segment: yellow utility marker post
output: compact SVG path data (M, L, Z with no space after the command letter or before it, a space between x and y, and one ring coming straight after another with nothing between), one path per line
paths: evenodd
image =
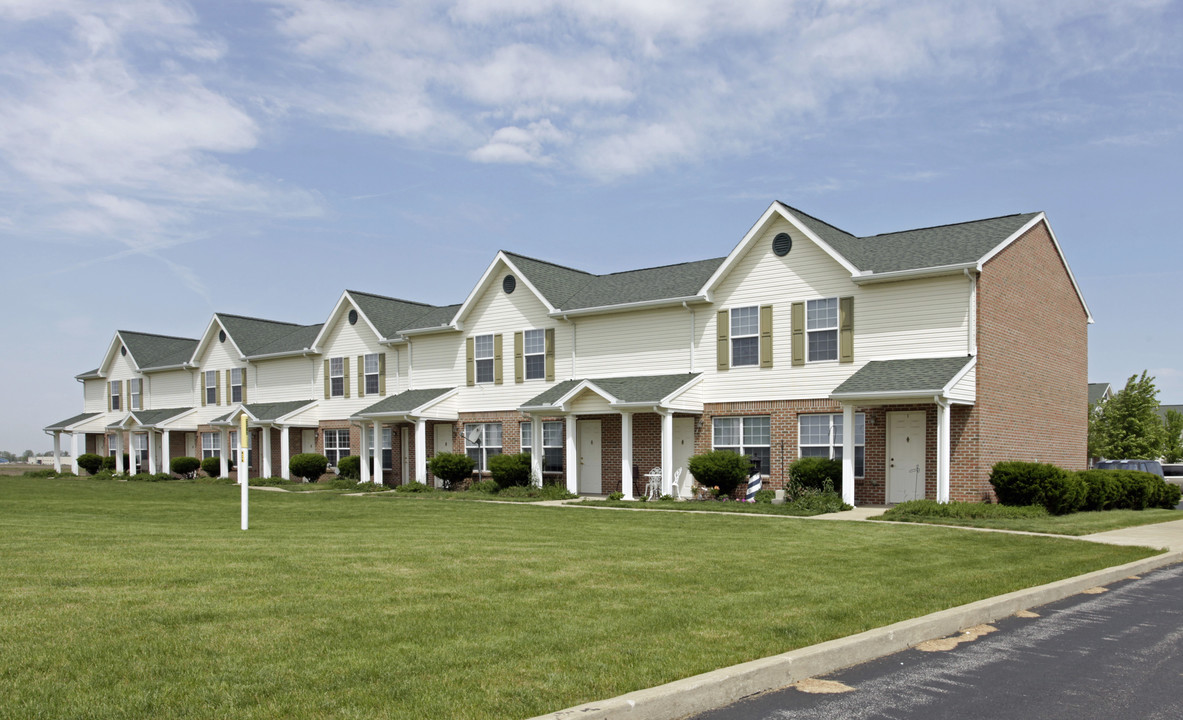
M249 514L248 507L248 478L249 436L247 428L247 416L245 412L240 415L239 444L238 475L241 494L241 530L247 530Z

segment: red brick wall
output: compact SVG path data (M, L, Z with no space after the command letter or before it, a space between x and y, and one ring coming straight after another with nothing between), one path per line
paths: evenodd
M1045 225L1041 222L984 265L978 287L977 423L980 430L977 468L966 478L966 499L979 499L990 490L987 479L992 464L1007 460L1050 462L1067 469L1083 469L1087 461L1087 317Z

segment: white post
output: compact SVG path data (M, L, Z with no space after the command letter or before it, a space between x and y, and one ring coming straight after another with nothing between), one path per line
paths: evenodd
M123 460L124 440L123 433L121 430L116 432L116 469L117 473L123 473L125 469L124 467Z
M220 447L219 451L220 461L220 477L229 477L229 429L223 426L219 430ZM239 445L241 449L242 441L240 437Z
M575 415L567 415L565 426L566 482L568 492L578 493L578 470L580 462L577 444L577 421Z
M662 472L661 483L661 491L662 495L672 494L673 454L673 412L666 411L661 413L661 468Z
M621 457L622 491L625 500L634 500L633 491L632 463L633 457L633 414L629 412L621 412Z
M61 472L61 462L60 431L53 431L53 446L54 470L57 474Z
M370 470L372 466L369 459L370 435L365 423L360 423L360 440L359 455L360 483L369 483L371 480Z
M249 438L246 413L240 414L239 438L238 479L240 486L241 527L244 531L248 529L249 520L248 499L249 482L248 477L249 451Z
M149 430L147 434L147 439L149 454L149 472L155 475L158 471L156 445L156 434L154 430Z
M950 420L951 410L949 406L937 399L937 422L938 426L937 439L937 501L941 503L948 503L950 499L951 424Z
M538 487L542 485L544 461L543 434L543 424L540 415L531 415L531 464L532 482L536 480Z
M130 431L128 432L129 450L129 475L135 475L143 469L139 467L138 460L138 452L135 433Z
M426 421L421 418L415 419L415 481L421 483L426 483L427 475L427 468Z
M81 471L78 465L79 447L79 433L74 431L71 435L71 465L72 471L76 476Z
M272 457L272 447L271 436L272 428L269 424L260 428L262 457L261 470L262 477L269 478L273 476Z
M373 470L372 474L374 483L379 484L383 484L383 452L384 450L382 440L383 436L381 423L376 420L372 423L374 453Z
M162 431L161 448L161 472L167 473L171 472L171 459L170 436L170 431L166 429Z
M290 463L290 428L284 425L281 430L281 461L280 476L285 480L290 480L290 475L289 465Z
M843 502L853 506L855 497L855 460L854 455L855 437L854 409L852 405L846 403L843 407L842 425L843 431L843 439L842 482L841 491Z

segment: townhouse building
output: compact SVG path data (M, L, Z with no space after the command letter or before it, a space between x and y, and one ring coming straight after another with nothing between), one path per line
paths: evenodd
M84 387L84 413L47 427L59 453L63 433L71 437L73 459L84 451L128 455L129 470L158 471L175 456L222 457L223 473L237 453L239 418L248 418L251 475L287 475L288 458L296 452L322 452L334 464L345 455L361 455L364 481L431 482L426 461L437 452L467 452L484 471L493 454L530 451L536 475L583 494L638 493L651 472L666 492L690 495L689 457L713 449L732 449L751 456L772 488L785 484L789 463L804 456L833 457L843 462L842 494L851 504L892 503L918 498L980 500L989 496L989 467L1001 460L1038 460L1076 469L1085 463L1087 426L1087 325L1093 321L1055 235L1043 213L1020 214L860 238L789 206L775 201L727 255L700 261L599 275L501 250L461 303L441 307L346 289L323 323L302 325L217 313L198 339L118 331L98 368L77 376Z

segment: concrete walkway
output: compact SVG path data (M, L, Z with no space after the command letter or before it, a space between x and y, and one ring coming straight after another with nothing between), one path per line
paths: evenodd
M1082 536L1078 539L1116 545L1128 545L1145 546L1165 549L1172 552L1178 552L1183 551L1183 520L1173 521L1125 528Z

